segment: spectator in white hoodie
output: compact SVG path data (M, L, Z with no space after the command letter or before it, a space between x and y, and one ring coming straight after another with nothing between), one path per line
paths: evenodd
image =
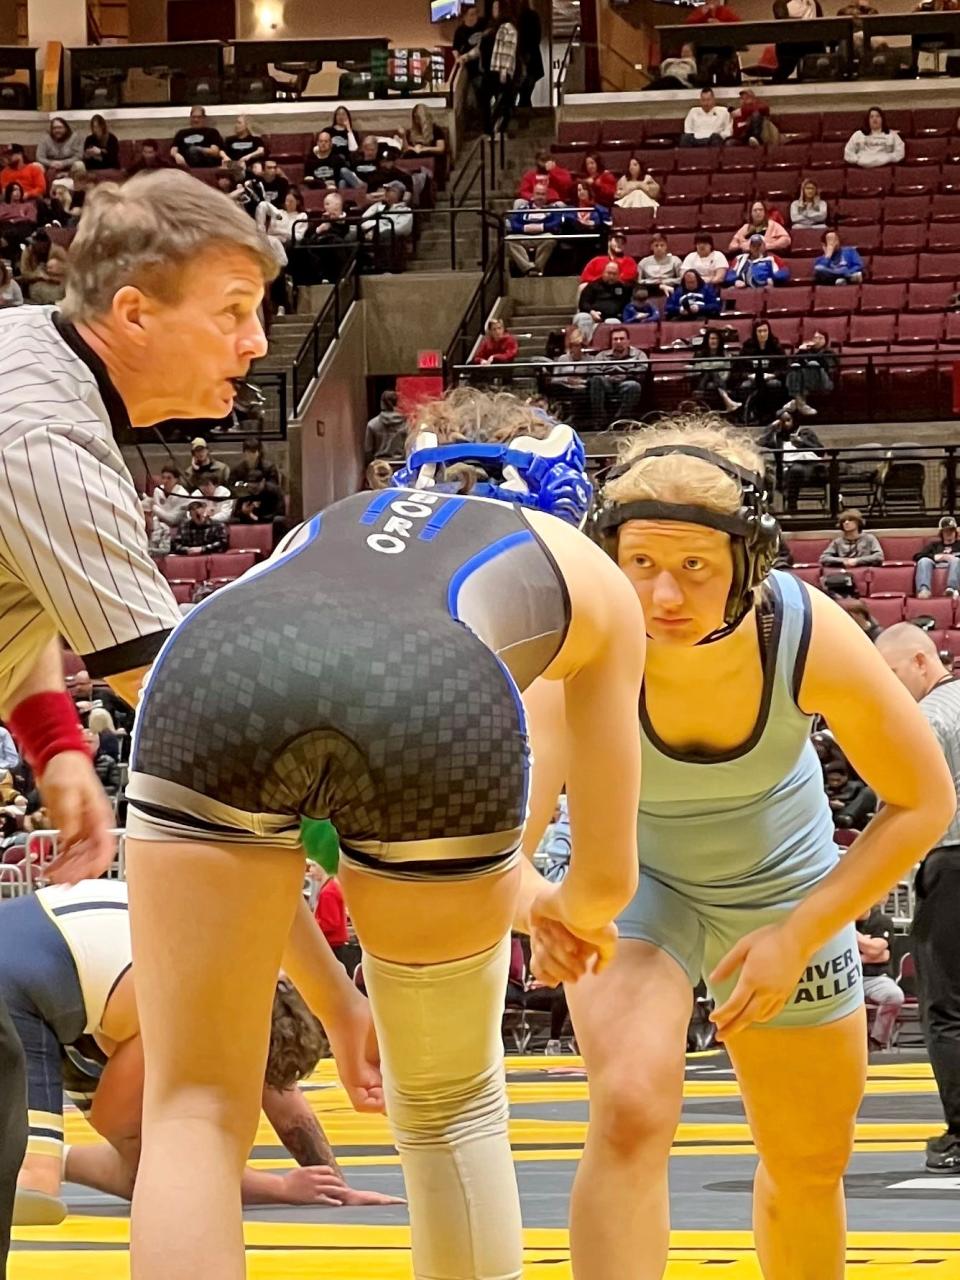
M871 107L868 112L864 129L856 131L847 142L844 153L844 162L862 167L879 167L899 163L904 159L905 147L900 134L887 128L884 113L880 107Z
M728 109L716 103L713 89L705 88L700 91L700 104L690 109L686 116L680 141L680 146L722 145L732 134L732 122Z

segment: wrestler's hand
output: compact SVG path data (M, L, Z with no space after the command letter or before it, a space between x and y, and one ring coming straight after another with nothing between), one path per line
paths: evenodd
M583 930L565 914L561 885L546 885L530 905L529 915L531 950L531 971L544 985L553 987L563 983L575 982L591 968L599 973L609 962L616 945L617 929L612 923L599 930Z
M726 1039L754 1024L768 1022L780 1012L793 993L809 959L788 925L777 924L763 927L748 934L736 943L710 974L709 980L712 985L730 978L739 970L740 976L730 997L711 1014L719 1039Z
M383 1088L378 1047L369 1001L357 991L356 998L335 1024L331 1019L324 1025L336 1063L338 1074L355 1110L362 1112L384 1112Z
M308 1166L297 1168L281 1176L281 1191L277 1203L294 1204L312 1204L341 1205L345 1203L345 1195L348 1189L341 1176L328 1166Z
M117 821L89 756L79 751L65 751L53 757L46 766L39 784L39 790L53 827L60 831L57 857L43 867L44 878L59 883L74 884L83 879L96 879L108 870L115 857L116 843L111 831Z

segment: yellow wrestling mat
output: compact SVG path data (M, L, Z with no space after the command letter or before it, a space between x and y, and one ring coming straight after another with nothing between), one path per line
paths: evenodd
M923 1170L924 1139L939 1131L936 1091L926 1062L899 1061L895 1055L872 1065L847 1186L851 1225L848 1267L857 1280L960 1280L960 1178L934 1178ZM741 1111L738 1089L722 1053L690 1055L683 1118L674 1147L671 1175L675 1226L666 1280L761 1280L749 1234L749 1185L755 1154ZM567 1195L586 1131L587 1088L579 1058L508 1057L511 1135L524 1204L526 1280L571 1280L565 1223ZM353 1209L271 1206L246 1211L248 1277L260 1280L411 1280L405 1208ZM10 1280L125 1280L129 1275L127 1205L81 1188L66 1188L72 1214L60 1227L18 1229L8 1271ZM323 1063L305 1089L350 1182L402 1194L397 1159L384 1118L358 1115L349 1108L330 1063ZM263 1118L251 1162L262 1168L292 1168ZM81 1145L95 1138L79 1115L67 1110L67 1142Z

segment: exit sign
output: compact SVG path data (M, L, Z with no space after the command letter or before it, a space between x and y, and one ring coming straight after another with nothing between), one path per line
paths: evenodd
M418 352L417 363L418 370L433 370L440 369L442 365L442 353L437 350L426 350Z

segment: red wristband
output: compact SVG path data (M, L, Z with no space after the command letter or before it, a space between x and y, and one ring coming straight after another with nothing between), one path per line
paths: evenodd
M65 691L38 693L27 697L17 705L8 718L7 724L23 755L37 778L41 778L46 766L54 756L66 751L78 751L91 755L90 750L84 737L82 726L72 698Z

